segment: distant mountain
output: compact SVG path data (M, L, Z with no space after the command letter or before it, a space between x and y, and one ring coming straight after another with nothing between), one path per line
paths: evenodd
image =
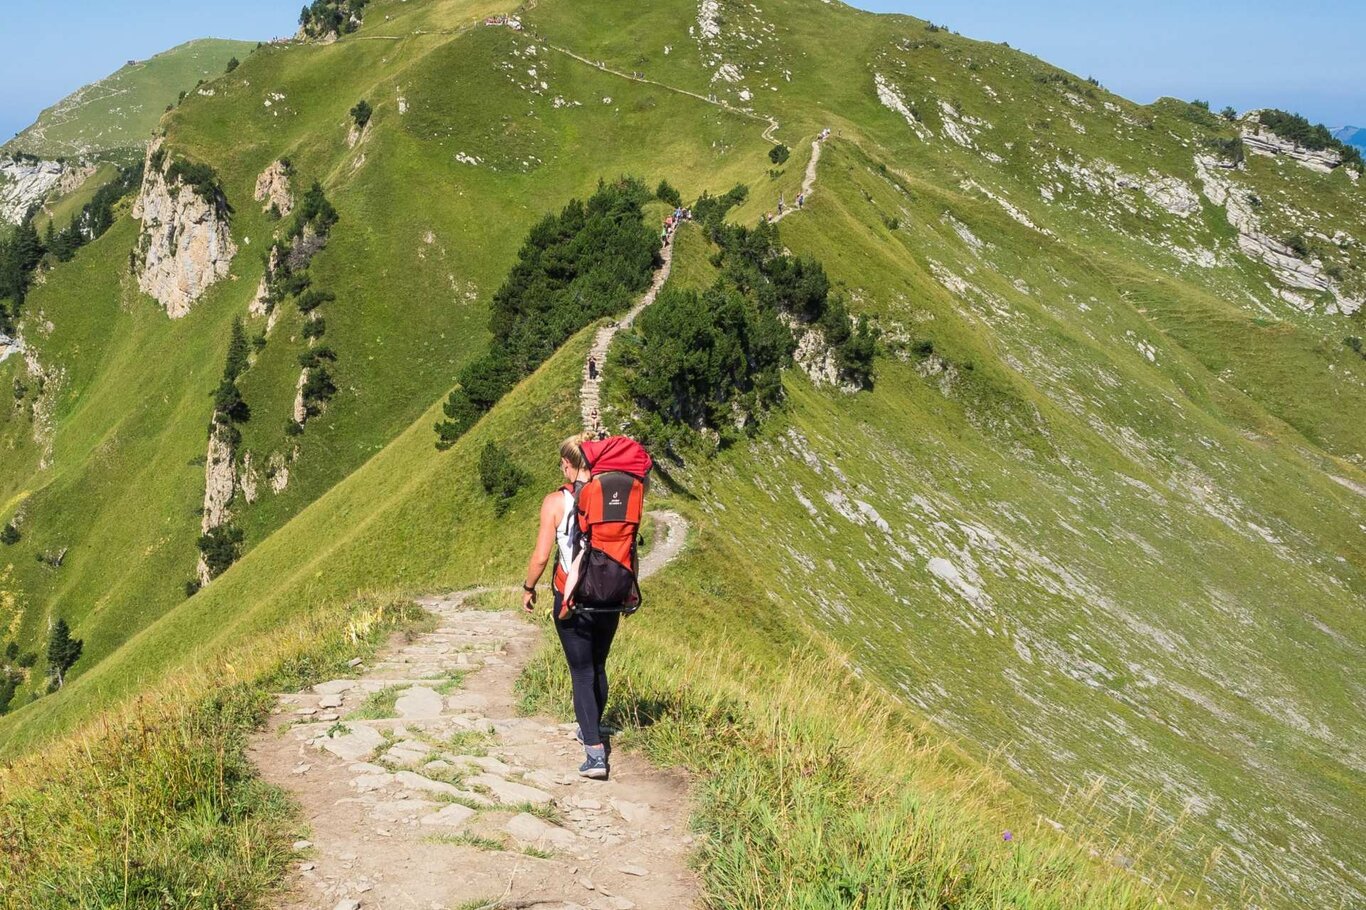
M1346 126L1332 132L1334 137L1341 141L1359 148L1366 150L1366 128L1351 126Z
M177 101L181 91L192 90L198 81L220 75L232 57L244 58L255 45L251 42L201 38L178 46L142 61L131 61L107 77L83 87L43 111L34 123L0 147L0 151L26 153L44 158L77 157L135 148L139 157L152 130L169 105Z

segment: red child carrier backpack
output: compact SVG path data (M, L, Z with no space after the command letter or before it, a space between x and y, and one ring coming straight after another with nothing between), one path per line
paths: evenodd
M611 612L634 613L641 604L636 546L642 517L646 478L653 461L640 443L627 437L616 436L605 439L585 442L582 447L592 475L579 492L576 501L578 539L574 548L574 558L567 572L560 618L565 619L574 612Z

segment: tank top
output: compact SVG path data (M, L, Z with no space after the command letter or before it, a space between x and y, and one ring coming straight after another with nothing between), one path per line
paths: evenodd
M561 488L564 505L564 514L556 530L556 562L553 579L555 589L562 593L567 574L567 570L573 559L574 525L572 524L576 518L575 497L584 484L581 480L573 484L572 489Z

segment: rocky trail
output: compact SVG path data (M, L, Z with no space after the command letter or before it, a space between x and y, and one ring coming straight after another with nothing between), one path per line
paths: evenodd
M543 717L518 717L514 682L541 640L538 624L513 611L481 609L469 601L487 588L418 601L439 618L435 631L398 637L353 679L335 679L282 697L269 726L252 741L251 756L265 779L285 789L301 806L309 831L278 907L327 909L540 908L547 910L628 910L633 907L686 909L697 899L697 884L685 861L689 850L687 781L681 772L657 769L640 756L619 750L612 756L610 781L587 780L576 774L583 752L574 739L574 726ZM682 551L687 522L674 512L653 512L658 537L641 564L642 578L659 570Z
M609 349L617 332L632 325L641 312L655 301L670 273L673 253L673 238L660 249L662 262L653 274L650 286L625 315L599 329L585 361L580 390L581 415L584 428L590 432L596 433L602 429L600 410L600 384ZM596 364L597 374L593 376L588 365L589 360Z

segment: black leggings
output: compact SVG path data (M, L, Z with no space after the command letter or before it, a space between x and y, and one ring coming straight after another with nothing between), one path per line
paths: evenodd
M594 746L602 743L600 724L608 697L607 658L620 621L620 613L575 614L565 621L558 618L562 596L557 591L554 600L555 626L570 670L575 714L580 727L585 745Z

